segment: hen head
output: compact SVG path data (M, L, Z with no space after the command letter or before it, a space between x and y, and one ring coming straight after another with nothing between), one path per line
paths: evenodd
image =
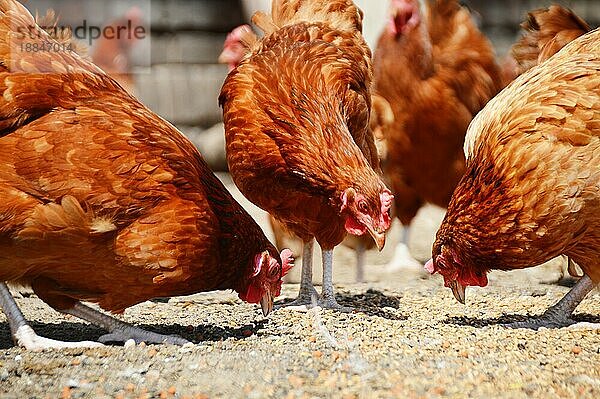
M267 250L255 255L253 259L252 274L249 280L247 288L244 292L239 293L240 299L250 303L260 303L265 317L272 311L274 298L280 295L282 283L282 279L293 266L294 259L292 253L289 249L284 249L280 255L274 256Z
M389 228L391 224L390 209L394 198L391 192L385 188L379 192L379 197L371 198L353 188L348 188L341 194L341 214L345 216L345 229L350 234L360 236L368 232L371 235L380 251L382 250L385 244L385 233Z
M405 35L412 31L414 28L418 26L421 20L419 2L419 0L392 0L390 5L389 18L387 29L393 36L398 37Z
M460 258L457 252L448 245L444 245L438 239L434 245L432 259L428 261L424 267L430 274L440 273L443 277L445 286L451 288L455 298L461 303L465 304L465 288L468 286L478 286L485 287L488 283L487 274L488 270L471 265L468 261Z
M245 56L247 49L243 41L245 35L252 31L249 25L243 25L236 28L228 34L224 43L223 50L218 59L219 63L228 65L230 71L236 68Z

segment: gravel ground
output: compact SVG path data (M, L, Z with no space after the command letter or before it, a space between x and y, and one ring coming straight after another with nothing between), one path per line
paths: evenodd
M353 284L354 267L352 252L342 248L336 252L335 274L339 302L357 308L356 313L344 314L320 310L303 313L287 310L277 310L265 320L256 306L241 303L236 296L228 292L208 293L171 299L167 302L147 302L128 309L123 319L158 332L179 334L195 343L184 347L145 345L57 351L27 352L13 346L5 318L0 314L0 398L330 398L427 398L448 397L491 398L600 397L600 330L508 330L498 324L522 319L524 315L541 313L569 289L548 283L557 276L557 262L527 271L492 274L489 288L468 290L466 307L457 303L438 277L429 278L409 273L384 274L382 266L393 251L392 245L381 254L369 253L366 284ZM104 332L77 319L60 316L33 295L16 300L38 333L55 339L86 340L98 338ZM426 257L440 212L426 207L416 223L411 246L418 257ZM577 309L577 320L600 323L600 294L595 290ZM298 288L295 283L284 286L282 299L293 298Z

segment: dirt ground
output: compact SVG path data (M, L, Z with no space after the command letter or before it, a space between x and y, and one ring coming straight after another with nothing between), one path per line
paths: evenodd
M283 309L264 319L257 306L244 304L231 292L206 293L159 302L147 302L128 309L123 319L158 332L181 335L195 343L184 347L146 345L38 352L28 352L13 346L6 319L0 314L0 398L343 398L550 398L600 398L600 329L509 330L499 325L543 312L569 289L549 283L558 276L557 262L523 272L493 273L488 287L468 289L466 306L457 303L438 277L429 278L414 272L384 273L383 266L391 256L395 240L394 232L384 253L368 253L367 283L354 284L354 258L351 251L340 247L335 254L335 278L339 302L357 308L356 313L344 314L319 310L302 313ZM48 337L73 341L97 339L104 332L79 320L59 315L34 296L26 295L17 301L37 332ZM435 208L424 208L415 224L410 247L421 260L427 257L433 235L442 213ZM600 294L595 290L578 308L576 318L581 321L600 322ZM295 283L284 286L282 299L294 297L298 288ZM252 213L264 223L262 215L253 208Z

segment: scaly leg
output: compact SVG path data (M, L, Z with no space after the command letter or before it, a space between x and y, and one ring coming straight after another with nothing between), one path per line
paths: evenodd
M344 307L338 304L335 298L333 283L333 249L322 250L323 264L323 284L321 297L318 302L318 305L323 308L327 308L345 312L350 312L354 309L349 307Z
M318 298L318 294L312 283L312 267L313 257L314 239L311 240L303 244L302 265L300 288L298 296L294 301L286 304L278 305L276 308L290 307L295 310L299 310L304 311L316 304Z
M600 324L586 323L578 323L571 319L572 314L577 306L594 287L594 283L589 276L585 275L574 286L560 301L551 307L542 315L527 321L507 324L506 327L515 328L528 328L537 330L542 327L549 328L557 328L570 326L570 328L574 328L581 327L595 329L600 329Z
M73 342L67 342L59 341L39 336L35 332L28 324L5 283L1 281L0 286L0 306L3 310L8 320L13 338L16 344L28 350L38 351L46 349L79 348L83 347L87 348L103 346L101 343L89 341Z
M365 256L366 252L365 245L360 241L356 249L356 283L361 283L365 281L364 274L365 260Z
M97 340L104 343L111 342L124 342L132 338L137 343L143 342L151 344L164 344L183 345L190 342L178 336L169 335L165 335L147 331L91 308L81 303L76 303L71 309L61 310L64 313L76 316L108 331L109 333L102 336Z
M387 266L385 271L390 273L402 270L412 270L414 271L423 272L422 264L412 256L409 249L410 227L402 225L400 242L396 246L393 258Z

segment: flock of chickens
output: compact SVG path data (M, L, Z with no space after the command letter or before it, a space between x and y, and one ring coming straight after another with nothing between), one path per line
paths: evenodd
M523 26L528 32L514 48L514 59L498 64L491 46L456 0L391 0L390 18L373 57L362 36L362 12L349 0L274 0L271 14L256 13L252 21L264 32L261 38L246 27L236 29L228 39L222 60L232 65L219 99L224 115L228 165L235 183L248 199L272 215L273 223L302 240L302 277L298 299L283 306L330 308L349 311L336 302L332 280L333 248L351 236L359 253L372 246L382 249L394 213L406 227L425 202L449 208L425 269L442 275L458 300L464 302L466 285L487 285L487 272L535 266L559 255L566 255L586 273L564 299L539 318L515 325L519 327L561 326L571 324L570 315L600 277L600 157L600 35L570 11L557 6L531 13ZM99 342L126 341L184 344L185 339L144 331L82 304L86 300L116 314L147 299L231 288L246 302L260 303L266 317L294 260L290 250L278 251L255 222L214 175L196 149L176 128L152 112L90 60L73 52L18 52L25 44L56 40L37 27L39 35L17 35L23 27L38 26L29 12L16 0L0 0L0 238L0 305L6 315L16 344L31 349L101 345L97 342L60 342L38 336L27 324L5 283L30 285L36 295L58 311L80 317L109 331ZM315 240L323 253L323 284L321 294L312 285L312 256ZM385 154L378 151L378 140L384 144Z

